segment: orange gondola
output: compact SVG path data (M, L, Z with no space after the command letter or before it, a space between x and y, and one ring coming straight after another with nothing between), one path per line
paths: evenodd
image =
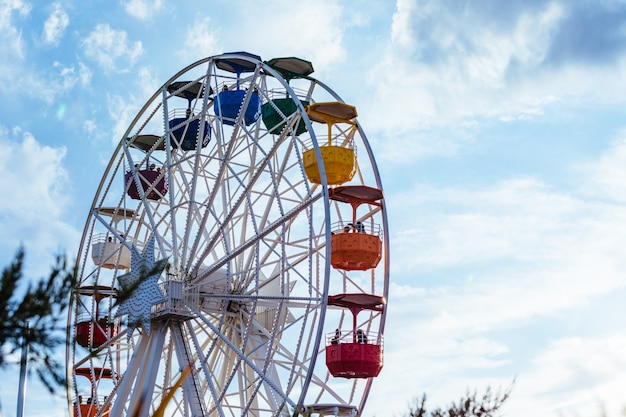
M352 222L345 224L340 224L331 237L331 264L335 269L352 270L368 270L376 267L382 257L382 243L380 227L367 219L357 219L357 209L362 204L368 204L381 207L380 201L383 197L382 190L366 186L339 186L329 190L329 198L336 201L350 204L352 208Z

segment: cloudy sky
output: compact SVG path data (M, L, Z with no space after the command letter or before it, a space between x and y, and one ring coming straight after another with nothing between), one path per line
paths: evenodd
M140 0L46 1L0 0L0 263L6 266L22 243L27 250L27 275L37 277L47 273L55 254L63 252L73 259L96 187L115 146L131 120L151 94L175 72L203 57L244 49L262 57L297 56L314 62L315 75L355 107L374 151L383 182L391 230L391 286L385 342L385 366L372 391L363 416L400 416L414 399L426 392L430 406L446 405L468 391L506 388L516 379L505 416L599 416L604 408L609 416L618 416L626 403L623 389L626 384L626 255L626 2L622 0L365 0L265 0L216 0L206 1ZM66 416L63 398L48 398L34 379L29 384L28 416ZM14 416L17 368L2 372L0 396L5 416Z

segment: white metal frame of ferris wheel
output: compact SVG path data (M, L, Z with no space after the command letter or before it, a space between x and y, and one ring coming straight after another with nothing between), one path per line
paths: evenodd
M126 415L143 398L154 397L145 388L164 394L189 361L200 364L183 385L183 395L173 398L171 408L172 415L240 415L271 415L278 409L281 415L289 415L308 401L354 404L362 408L372 381L349 381L349 388L334 389L323 363L323 335L328 291L360 290L387 294L388 266L388 234L384 227L385 257L380 269L371 273L370 278L343 276L340 286L330 280L329 252L330 218L342 214L336 204L328 201L327 185L309 185L301 168L302 141L286 129L276 137L255 126L224 127L209 111L211 104L208 93L201 98L201 123L210 123L213 136L207 147L185 152L173 149L167 139L163 156L153 148L143 155L130 148L126 139L121 141L99 186L81 245L80 275L85 283L106 278L114 287L118 273L87 265L92 235L100 228L121 239L119 219L106 219L98 210L114 201L119 212L133 211L134 217L124 219L125 244L145 242L148 236L155 236L158 258L167 257L170 267L161 285L167 294L167 303L154 307L150 338L138 329L128 343L122 333L97 352L107 364L124 373L124 379L114 383L107 400L114 403L111 415ZM176 99L166 87L194 69L206 64L206 72L189 81L202 81L217 91L229 78L220 74L214 62L225 57L247 60L248 56L235 54L201 60L177 73L150 99L131 124L124 138L136 137L162 114L166 128L169 108ZM169 190L163 201L129 201L120 188L120 172L153 160L162 162L167 171ZM298 97L297 91L269 66L257 61L255 71L238 82L259 91L265 101L272 92L267 82L277 83L292 97ZM382 189L374 157L361 127L357 125L362 155L370 160L360 162L358 182L373 181ZM339 96L319 81L310 79L305 95L311 101L320 87L326 96L339 101ZM75 347L68 352L68 365L93 363L98 356L90 357ZM362 324L383 332L385 311L368 316ZM300 101L297 116L305 122L315 145L315 131ZM386 226L385 207L370 210ZM78 395L76 382L69 396Z

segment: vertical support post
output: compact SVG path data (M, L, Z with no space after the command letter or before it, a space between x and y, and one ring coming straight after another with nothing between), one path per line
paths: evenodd
M29 346L28 342L30 331L29 322L25 322L25 332L22 338L22 345L20 367L20 375L18 395L17 406L17 410L16 417L23 417L24 413L24 403L26 388L26 381L27 359Z

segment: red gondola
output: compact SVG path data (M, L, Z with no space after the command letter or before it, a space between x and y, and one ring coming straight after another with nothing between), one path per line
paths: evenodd
M116 292L113 288L105 286L84 286L79 289L79 294L85 296L90 296L95 298L95 313L86 320L76 323L76 342L83 347L92 348L98 348L114 337L118 334L118 326L114 323L109 322L107 317L100 317L99 304L105 298L115 296Z
M358 329L356 320L358 313L362 310L382 311L385 304L384 297L368 294L340 294L328 297L328 305L341 307L350 309L353 314L353 329L345 333L338 329L327 335L326 352L326 363L330 372L334 377L353 378L368 378L378 376L383 366L383 335Z

